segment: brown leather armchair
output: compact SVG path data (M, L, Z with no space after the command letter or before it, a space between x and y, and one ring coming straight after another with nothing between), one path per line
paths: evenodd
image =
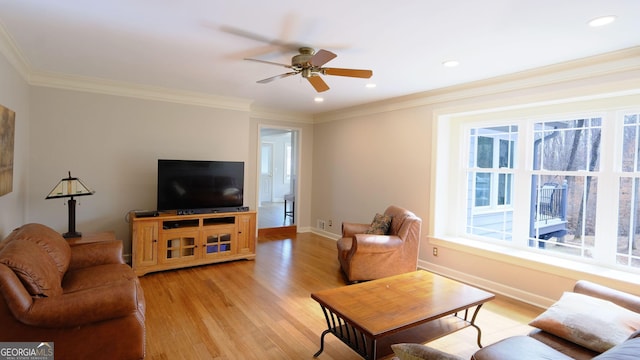
M63 237L52 229L40 224L27 224L13 231L0 245L0 342L53 342L55 359L143 359L145 355L145 302L143 292L137 277L122 258L122 243L118 241L106 241L70 246Z
M371 280L417 270L417 263L421 230L421 219L408 210L395 206L389 206L384 213L392 218L388 233L383 235L367 234L366 231L370 228L370 224L363 224L344 222L342 226L342 238L337 241L338 257L341 268L349 282Z

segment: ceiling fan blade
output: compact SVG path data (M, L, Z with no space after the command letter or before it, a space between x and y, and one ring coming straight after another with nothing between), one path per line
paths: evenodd
M329 51L322 49L321 49L317 52L316 52L310 60L311 65L315 66L316 67L320 67L336 57L337 57L337 55Z
M319 75L313 75L308 77L307 78L307 79L311 84L317 92L323 92L329 90L329 87Z
M373 74L372 70L349 69L335 68L323 68L322 73L326 75L331 75L342 76L362 78L370 78Z
M292 68L292 66L287 64L278 63L264 60L249 58L245 58L244 60L252 61L257 62L273 65L289 68Z
M298 74L298 72L288 72L290 73L286 73L278 75L272 77L257 81L257 83L261 83L262 84L271 82L275 80Z
M272 39L264 36L241 29L226 25L223 25L218 28L222 31L234 35L254 40L261 42L279 47L286 50L296 50L304 45L297 43L283 41L276 39Z

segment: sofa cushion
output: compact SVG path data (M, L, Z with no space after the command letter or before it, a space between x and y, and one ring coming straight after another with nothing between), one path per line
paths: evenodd
M543 359L566 360L573 359L560 352L528 336L514 336L499 341L493 344L484 347L472 355L471 360L492 360L496 359L511 360L534 359Z
M33 296L42 297L57 296L62 294L61 280L56 265L51 257L46 253L44 249L37 244L33 242L21 240L15 240L5 244L0 253L0 262L10 268L17 276L23 284L28 292Z
M374 218L369 228L367 229L366 234L384 235L388 233L392 218L391 216L381 214L377 213Z
M575 343L544 331L536 328L534 328L526 335L554 349L559 351L573 359L580 360L589 360L600 354L600 353L584 347Z
M107 286L120 281L133 281L137 278L130 268L127 264L103 264L68 271L63 280L62 285L65 294L71 293L101 286Z
M640 314L631 311L608 301L582 294L570 292L565 292L561 298L547 310L532 321L529 325L570 341L597 352L601 353L625 341L636 329L640 328Z
M596 357L592 360L637 360L640 355L640 338L633 338L622 343L616 346Z

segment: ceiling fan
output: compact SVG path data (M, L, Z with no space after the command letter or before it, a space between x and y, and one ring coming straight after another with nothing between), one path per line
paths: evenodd
M313 48L307 47L301 47L298 54L292 57L291 65L284 64L257 59L247 58L245 60L253 61L285 67L294 71L267 78L256 82L262 84L271 82L275 80L299 74L303 77L307 79L317 92L329 91L329 87L319 75L330 75L363 78L370 78L374 72L370 70L335 68L321 67L325 64L336 57L337 55L329 51L322 49L316 52Z

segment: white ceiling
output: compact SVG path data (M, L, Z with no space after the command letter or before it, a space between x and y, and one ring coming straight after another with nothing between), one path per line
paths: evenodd
M0 0L0 22L32 74L72 75L92 79L252 100L252 106L312 114L487 78L640 45L640 0L326 0L314 2L282 0L261 1L255 0ZM266 84L256 84L258 80L289 71L287 68L243 60L247 57L288 64L296 51L283 45L306 45L335 52L338 57L325 65L332 67L372 69L374 75L370 80L332 76L323 77L331 89L323 94L324 103L313 103L317 94L306 80L297 75ZM604 15L616 15L618 20L608 26L593 28L586 25L589 20ZM442 61L456 59L461 64L454 68L443 68ZM364 87L369 81L378 85L373 89Z

